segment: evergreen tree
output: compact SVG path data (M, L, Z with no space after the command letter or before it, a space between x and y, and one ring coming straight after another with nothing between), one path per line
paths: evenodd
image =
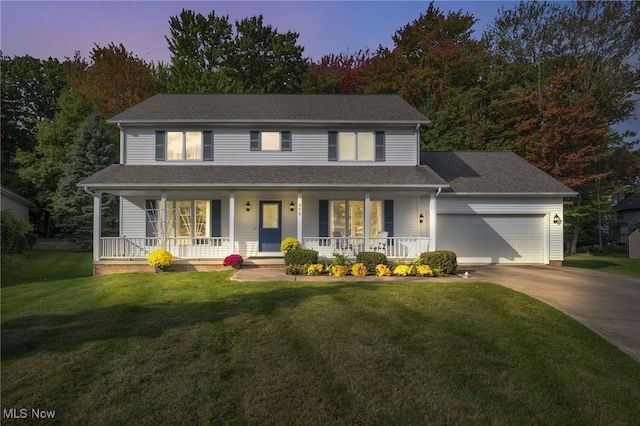
M73 139L68 159L64 166L63 173L58 185L53 202L53 214L58 223L58 227L63 236L76 239L77 243L90 245L92 237L93 221L93 199L77 186L78 182L109 165L116 163L118 158L116 146L101 118L96 112L92 112L82 124L77 134ZM105 231L117 231L117 198L107 196L101 201L103 224Z

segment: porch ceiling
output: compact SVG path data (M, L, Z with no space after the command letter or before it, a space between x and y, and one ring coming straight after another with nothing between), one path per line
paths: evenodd
M137 166L112 165L79 182L78 186L99 190L159 188L210 188L241 189L262 187L277 189L359 188L409 190L448 187L447 183L428 166L247 166L162 165Z

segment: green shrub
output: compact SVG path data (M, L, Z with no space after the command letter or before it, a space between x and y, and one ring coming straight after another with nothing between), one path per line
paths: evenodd
M451 251L439 250L441 251L428 252L422 253L419 258L421 264L429 265L434 272L434 274L438 271L445 275L454 273L457 268L457 258L455 253Z
M28 249L33 248L37 239L36 235L33 233L31 225L18 217L11 211L6 210L1 212L0 217L1 239L1 249L3 253L14 252L20 253Z
M387 258L385 254L380 252L361 252L357 254L356 261L358 263L363 263L366 267L368 272L372 273L376 273L376 266L380 264L387 264Z
M314 250L308 249L297 249L288 251L285 255L285 265L306 265L318 263L318 252Z
M307 274L308 269L310 265L302 264L290 264L285 267L285 273L289 275L303 275Z

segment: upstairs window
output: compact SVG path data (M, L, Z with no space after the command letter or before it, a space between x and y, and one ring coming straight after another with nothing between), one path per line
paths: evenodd
M178 160L202 160L202 136L200 132L167 132L167 161Z
M274 131L250 131L250 151L292 151L291 135L291 131L272 132Z
M175 131L156 131L156 161L213 161L213 131L183 131L179 132Z
M329 157L329 161L385 161L385 143L384 132L343 132L331 131L329 134L329 145L328 149Z

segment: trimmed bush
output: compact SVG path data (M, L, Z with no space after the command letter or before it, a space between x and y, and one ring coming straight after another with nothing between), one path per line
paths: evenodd
M451 251L439 250L441 251L428 252L424 252L419 257L421 264L429 265L435 274L436 270L443 272L442 274L453 274L457 268L457 257L455 253Z
M376 273L376 266L380 264L387 264L387 258L384 253L376 252L359 252L356 258L356 262L364 264L366 267L368 272L372 273Z
M318 252L314 250L308 249L296 249L286 252L284 260L286 265L307 265L314 264L318 263Z

